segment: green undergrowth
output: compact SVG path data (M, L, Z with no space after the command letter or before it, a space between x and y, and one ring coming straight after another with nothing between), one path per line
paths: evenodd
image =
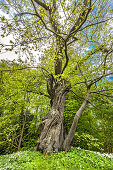
M106 170L113 170L113 154L101 154L97 152L90 151L78 148L74 148L69 151L69 152L65 153L67 152L52 153L52 154L48 156L48 155L43 156L40 152L28 151L22 151L7 155L1 155L0 158L0 170L58 170L56 169L65 170L82 170L80 169L89 170L97 170L101 169Z

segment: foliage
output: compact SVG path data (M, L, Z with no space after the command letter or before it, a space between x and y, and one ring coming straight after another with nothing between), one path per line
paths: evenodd
M100 133L101 133L99 128L100 128L98 124L98 119L92 110L92 108L88 107L83 113L80 120L79 120L78 124L77 131L74 136L73 138L72 145L73 146L95 151L103 151L104 149L104 144L102 140L101 141ZM73 119L74 115L79 108L80 106L81 100L73 96L69 95L67 97L65 108L65 115L64 113L65 119L65 124L66 132L68 132L71 126ZM103 133L103 140L106 135L106 134ZM103 122L103 119L100 120Z
M98 151L102 152L103 151L102 147L102 143L100 143L98 139L93 137L93 136L86 133L83 133L80 135L76 132L73 138L72 144L74 147L78 147L89 150Z
M66 132L69 132L69 130L73 121L74 116L76 112L79 108L82 102L79 98L77 98L73 95L72 94L68 94L66 98L65 104L64 117L64 121Z
M67 170L77 169L75 170L84 169L94 170L98 169L109 170L113 169L113 154L109 155L105 154L101 154L98 152L93 152L86 150L85 150L78 148L72 148L67 154L66 152L54 153L50 155L45 155L44 157L41 153L37 152L29 151L24 151L18 152L8 155L4 155L0 156L0 162L1 170L7 169L12 170L10 169L19 170L24 170L24 169L28 170L28 169L32 170L32 169L36 170L40 169L45 170L43 169L51 170L62 169Z
M113 130L112 132L113 126L113 105L109 105L109 103L112 103L112 98L108 100L106 97L100 98L102 97L98 98L99 102L97 100L96 106L100 109L94 111L96 116L98 127L98 134L95 133L95 137L97 137L103 144L103 148L105 152L109 152L109 153L111 152L112 154L113 150ZM110 95L113 93L108 94ZM111 82L110 82L111 84L113 83ZM98 104L101 103L100 105Z
M90 134L94 136L96 132L97 135L97 132L99 129L97 122L97 119L95 115L94 109L92 107L88 107L83 113L78 123L77 130L78 133L79 131L79 134L84 133L82 132ZM73 121L74 116L77 111L79 108L81 104L83 99L79 99L81 98L75 96L71 94L68 94L66 98L65 107L65 112L64 116L65 120L65 127L67 132L68 132L70 128Z
M49 104L47 107L48 102L44 96L40 96L31 92L31 89L34 88L36 93L36 88L39 80L38 77L40 73L40 71L32 70L33 71L27 70L18 70L21 69L21 68L20 64L14 63L13 64L5 61L0 62L0 69L6 69L6 70L3 75L2 71L0 87L1 89L0 94L0 112L1 110L0 117L0 153L9 153L18 150L19 144L19 140L21 144L21 147L28 148L35 146L39 134L39 130L38 125L39 124L42 117L46 114L47 114L49 108ZM13 68L17 69L16 73L13 71L6 71ZM41 86L41 82L40 80L40 84ZM37 93L39 92L38 90ZM46 106L46 111L45 109ZM22 135L22 140L21 138Z

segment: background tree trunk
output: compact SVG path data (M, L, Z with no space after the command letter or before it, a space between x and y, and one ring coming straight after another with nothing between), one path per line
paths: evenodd
M22 141L24 130L26 122L27 121L23 120L23 123L20 136L19 141L18 147L18 151L20 151Z

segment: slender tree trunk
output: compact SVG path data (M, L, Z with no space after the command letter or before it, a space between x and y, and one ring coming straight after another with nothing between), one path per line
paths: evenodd
M61 87L57 87L56 91L55 89L55 94L52 102L52 106L49 112L45 117L40 125L40 137L37 143L36 150L42 151L43 153L56 152L57 152L63 149L62 146L63 146L64 138L64 111L65 95L65 91L63 86L59 86Z
M23 136L24 132L24 130L26 122L26 114L24 120L23 118L23 123L20 136L19 141L18 148L18 152L20 150L22 141Z
M79 119L82 114L82 113L86 108L88 103L90 92L88 89L87 95L84 101L79 109L75 115L74 119L68 134L64 142L63 147L64 150L67 151L70 149L70 145L72 141L74 134L75 133L78 122Z

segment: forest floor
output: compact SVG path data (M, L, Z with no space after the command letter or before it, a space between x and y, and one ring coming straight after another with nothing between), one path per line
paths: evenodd
M2 155L0 157L0 170L83 170L81 169L88 170L109 170L113 170L113 154L108 154L90 151L78 148L72 148L69 152L65 153L67 152L52 153L51 155L47 155L43 156L44 155L39 152L29 151L24 151L16 152L12 154Z

